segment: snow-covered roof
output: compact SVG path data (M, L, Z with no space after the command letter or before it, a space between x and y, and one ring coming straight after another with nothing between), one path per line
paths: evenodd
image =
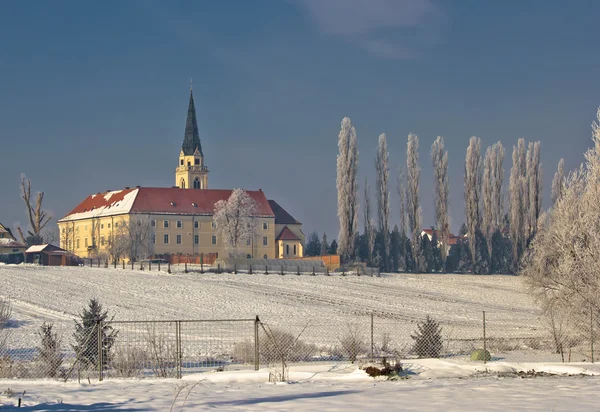
M0 238L0 246L6 247L23 248L26 246L22 244L11 238Z
M43 251L48 245L49 244L45 244L43 245L33 245L29 247L26 251L26 253L35 253Z
M59 222L115 215L126 214L130 212L139 189L128 189L124 190L110 191L100 195L96 194L89 196L66 216L59 220Z

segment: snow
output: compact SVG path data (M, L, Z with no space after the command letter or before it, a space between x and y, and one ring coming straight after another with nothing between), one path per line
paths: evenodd
M29 247L26 251L26 253L35 253L43 251L48 245L49 244L44 244L42 245L33 245Z
M354 367L341 370L324 370L316 372L291 371L289 383L267 383L268 371L246 372L224 372L187 376L183 380L165 379L136 380L132 379L116 379L80 383L51 381L0 381L0 406L13 406L25 390L22 406L33 410L61 411L74 410L127 410L131 411L200 410L213 409L226 411L243 410L247 411L300 410L338 411L389 410L391 406L406 411L504 411L509 410L532 411L597 410L597 389L600 379L595 377L541 377L522 379L512 375L484 374L468 379L427 379L416 373L406 380L392 381L375 380ZM463 376L459 373L452 373L456 368L430 361L428 370L437 370L437 376ZM587 365L595 368L591 371L581 366L572 366L569 373L599 374L600 370L596 365ZM9 388L12 396L6 396Z
M128 214L132 207L139 190L135 189L124 195L122 200L111 203L105 206L98 207L88 211L71 214L60 220L61 221L67 221L91 218L95 217ZM104 198L108 203L113 195L122 192L122 190L108 192L104 196ZM93 199L96 195L92 195Z

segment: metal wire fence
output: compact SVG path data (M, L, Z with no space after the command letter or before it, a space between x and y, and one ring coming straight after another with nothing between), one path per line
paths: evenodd
M351 363L364 364L383 360L404 362L416 358L441 358L458 362L595 362L594 345L599 324L592 318L584 325L569 325L550 322L546 325L521 325L507 322L484 312L479 324L454 322L440 323L428 316L415 323L374 316L357 316L347 323L313 320L271 320L263 322L257 317L250 319L149 321L109 321L83 325L72 322L36 323L7 322L0 325L0 379L37 379L41 378L81 380L115 378L180 378L186 374L227 370L255 370L267 367L273 380L285 380L290 366Z

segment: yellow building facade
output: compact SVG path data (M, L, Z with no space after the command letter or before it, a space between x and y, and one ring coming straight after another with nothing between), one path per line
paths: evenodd
M226 248L219 236L213 217L215 204L219 201L228 199L233 190L222 190L208 189L208 173L199 136L193 97L191 91L184 138L175 172L175 186L170 188L127 187L123 189L90 195L58 222L61 247L81 257L101 257L110 258L119 237L126 237L139 249L137 255L145 257L166 254L214 254L225 257ZM251 218L255 228L253 235L239 250L251 258L272 258L302 257L304 249L304 235L299 222L273 200L268 200L262 191L245 191L257 204L257 212Z

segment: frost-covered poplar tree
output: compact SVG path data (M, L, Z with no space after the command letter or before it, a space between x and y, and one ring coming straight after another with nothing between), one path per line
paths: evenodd
M364 199L363 219L364 221L364 233L366 237L367 241L367 245L368 251L367 256L368 264L372 264L374 246L375 240L375 230L372 218L371 202L370 187L368 183L367 178L365 178Z
M501 142L497 141L492 147L493 152L494 154L492 158L492 191L493 219L495 228L497 229L501 227L504 216L504 200L502 191L503 187L504 170L503 165L505 153L505 150ZM491 249L490 254L491 256Z
M483 163L482 194L482 220L481 229L484 235L488 249L489 254L491 257L492 241L492 236L495 229L495 221L493 201L493 165L495 153L493 151L492 147L487 147Z
M528 146L526 168L527 166L526 175L529 205L527 212L527 225L526 242L529 243L537 231L537 223L541 214L542 208L542 168L540 152L540 141L535 142L530 142Z
M526 173L526 159L525 142L523 138L520 138L516 146L513 146L512 160L512 164L509 184L510 200L510 231L513 250L513 260L515 265L518 265L519 259L524 248L526 224L525 218L527 213L529 203L528 196L528 187L525 175Z
M433 166L434 176L435 212L437 229L440 234L441 249L442 267L445 271L445 264L449 249L449 238L450 236L448 211L449 191L448 168L448 153L444 148L444 137L438 136L431 147L431 157Z
M246 192L242 189L234 189L227 201L221 200L215 204L213 219L217 227L217 234L221 239L225 248L231 256L236 256L240 254L240 249L255 232L256 219L254 219L258 210L258 206L255 200Z
M408 228L410 234L412 254L415 263L415 272L419 272L420 241L419 241L421 222L421 210L419 198L419 192L420 170L418 150L419 139L417 135L411 133L408 135L407 150L407 177L406 198L407 206Z
M398 170L397 189L399 197L400 226L399 228L400 238L400 245L401 257L399 260L399 271L406 270L406 199L405 180L403 168L401 165Z
M336 182L338 194L338 214L340 225L340 229L338 239L338 252L342 257L346 261L353 259L355 254L355 241L358 224L358 184L357 180L358 162L358 151L356 133L355 129L349 118L345 117L341 123L341 128L338 138L337 177Z
M378 141L378 145L376 159L375 163L377 175L377 196L378 218L378 229L382 235L385 254L385 260L384 265L385 270L389 270L390 241L389 234L389 195L388 182L389 178L388 155L386 138L386 134L380 134Z
M562 190L564 179L564 160L562 157L558 163L558 167L553 179L552 184L552 205L556 204L557 200L562 196Z
M464 188L465 206L468 243L471 254L473 264L474 266L477 258L477 251L476 232L480 230L481 218L480 210L481 172L481 144L479 138L472 136L466 153L464 175Z

